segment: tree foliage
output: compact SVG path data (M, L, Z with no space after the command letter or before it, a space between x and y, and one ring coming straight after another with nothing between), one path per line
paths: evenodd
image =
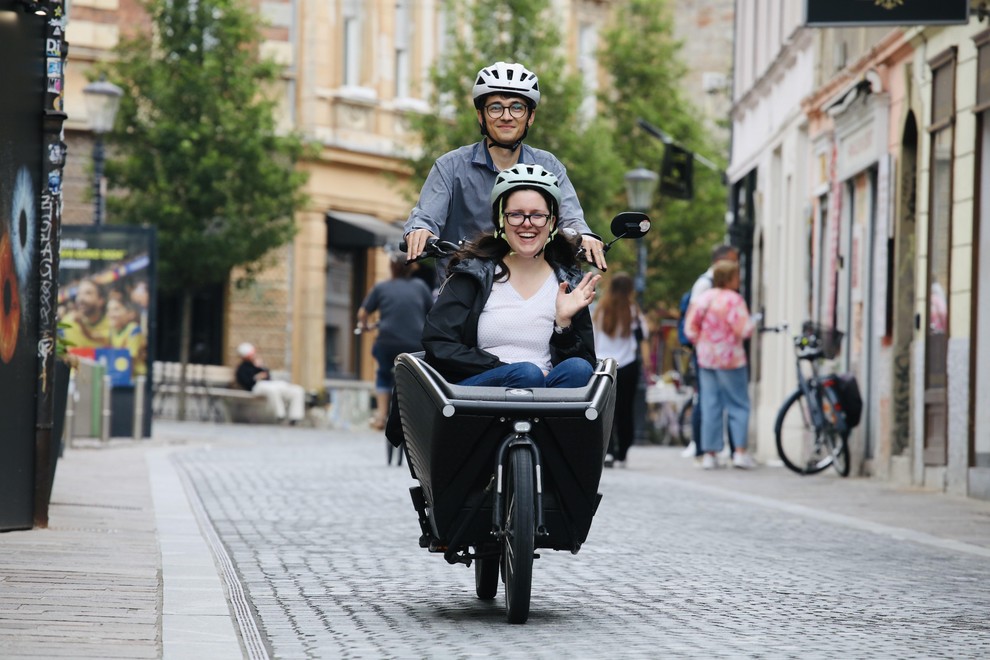
M552 151L566 166L592 228L607 237L610 216L626 207L623 173L640 165L659 172L664 145L635 127L640 117L661 128L679 143L722 164L724 146L716 144L706 132L696 109L686 102L680 86L685 69L679 58L679 45L673 36L669 0L626 0L614 4L612 20L600 37L598 60L605 71L596 119L587 120L579 109L586 94L578 73L570 71L560 45L562 20L550 0L447 0L451 28L449 52L431 69L431 105L444 109L440 113L420 116L413 121L422 141L422 152L409 161L414 173L410 184L417 193L435 159L450 149L481 139L470 92L478 69L497 60L520 62L539 75L542 98L527 144ZM648 273L646 299L649 306L661 300L671 306L707 266L711 247L720 239L727 195L718 174L696 166L694 201L659 200L650 211L655 223L648 240ZM609 254L610 270L635 270L636 250L632 242L619 241Z
M290 240L295 230L293 212L304 201L300 190L306 179L294 166L305 150L299 138L278 133L275 118L276 102L265 94L275 88L279 73L278 65L259 58L260 32L256 13L238 0L149 0L144 6L152 19L153 31L122 42L116 50L117 59L107 65L108 77L124 89L116 130L111 136L114 157L107 162L109 184L120 192L108 199L112 219L128 225L154 225L158 233L160 283L163 289L180 291L226 280L233 267L256 268L266 253Z
M663 143L636 127L639 117L661 129L682 146L704 155L724 167L724 145L717 144L700 119L700 114L685 98L680 84L686 69L679 58L680 45L673 37L670 0L627 0L619 5L611 27L604 33L600 59L612 79L602 103L615 123L615 147L622 161L633 167L640 165L659 172L663 156ZM709 265L711 247L720 241L723 232L727 193L719 172L714 172L696 163L694 177L695 197L691 200L663 199L658 195L651 213L655 226L647 237L648 255L647 300L676 305L680 296Z
M561 41L559 16L549 0L446 0L445 5L450 21L449 50L431 70L429 99L432 107L441 108L441 112L414 117L413 124L421 139L421 152L408 161L412 169L411 192L417 194L435 160L445 152L481 139L479 124L471 95L477 71L497 61L519 62L536 73L540 80L541 102L525 143L554 153L567 168L569 177L576 188L589 225L600 233L608 229L606 213L617 185L621 185L622 167L611 150L609 128L601 121L583 122L579 110L584 94L582 81L577 74L567 71L567 62L558 46Z

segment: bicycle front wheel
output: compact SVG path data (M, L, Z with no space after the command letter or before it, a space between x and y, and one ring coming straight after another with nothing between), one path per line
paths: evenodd
M504 545L502 552L502 564L507 618L509 623L525 623L529 615L535 542L535 498L533 457L528 448L520 447L510 452L505 494L507 505L506 509Z
M775 424L775 431L777 451L784 464L793 471L801 475L815 474L827 468L834 461L834 455L824 437L824 433L815 429L809 407L809 402L799 388L787 398L779 411ZM841 447L845 447L844 440Z

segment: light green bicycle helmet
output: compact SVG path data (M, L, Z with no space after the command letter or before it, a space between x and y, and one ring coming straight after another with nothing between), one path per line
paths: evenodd
M527 189L535 190L541 193L547 201L551 216L558 217L561 200L561 191L556 175L539 165L529 164L517 164L498 174L490 196L493 222L495 226L497 235L504 231L504 221L502 214L505 200L510 193L516 190ZM551 236L556 232L552 229Z

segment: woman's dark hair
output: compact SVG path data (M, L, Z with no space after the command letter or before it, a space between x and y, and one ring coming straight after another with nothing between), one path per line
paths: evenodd
M636 306L634 280L628 273L618 272L611 277L609 284L596 309L594 315L595 321L604 333L612 337L629 337L632 333L633 307Z
M452 257L448 267L448 271L453 269L457 264L471 258L476 258L486 260L492 260L496 262L495 281L505 281L509 276L509 269L503 260L510 250L508 242L503 238L485 234L468 243ZM577 250L580 246L580 235L572 239L559 231L546 246L543 252L545 260L552 265L568 268L576 267L578 263L576 255Z

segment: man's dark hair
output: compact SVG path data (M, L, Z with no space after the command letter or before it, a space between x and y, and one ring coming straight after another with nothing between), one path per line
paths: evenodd
M738 250L735 246L727 244L719 244L713 248L712 252L711 263L714 263L720 260L727 258L731 255L738 258Z

